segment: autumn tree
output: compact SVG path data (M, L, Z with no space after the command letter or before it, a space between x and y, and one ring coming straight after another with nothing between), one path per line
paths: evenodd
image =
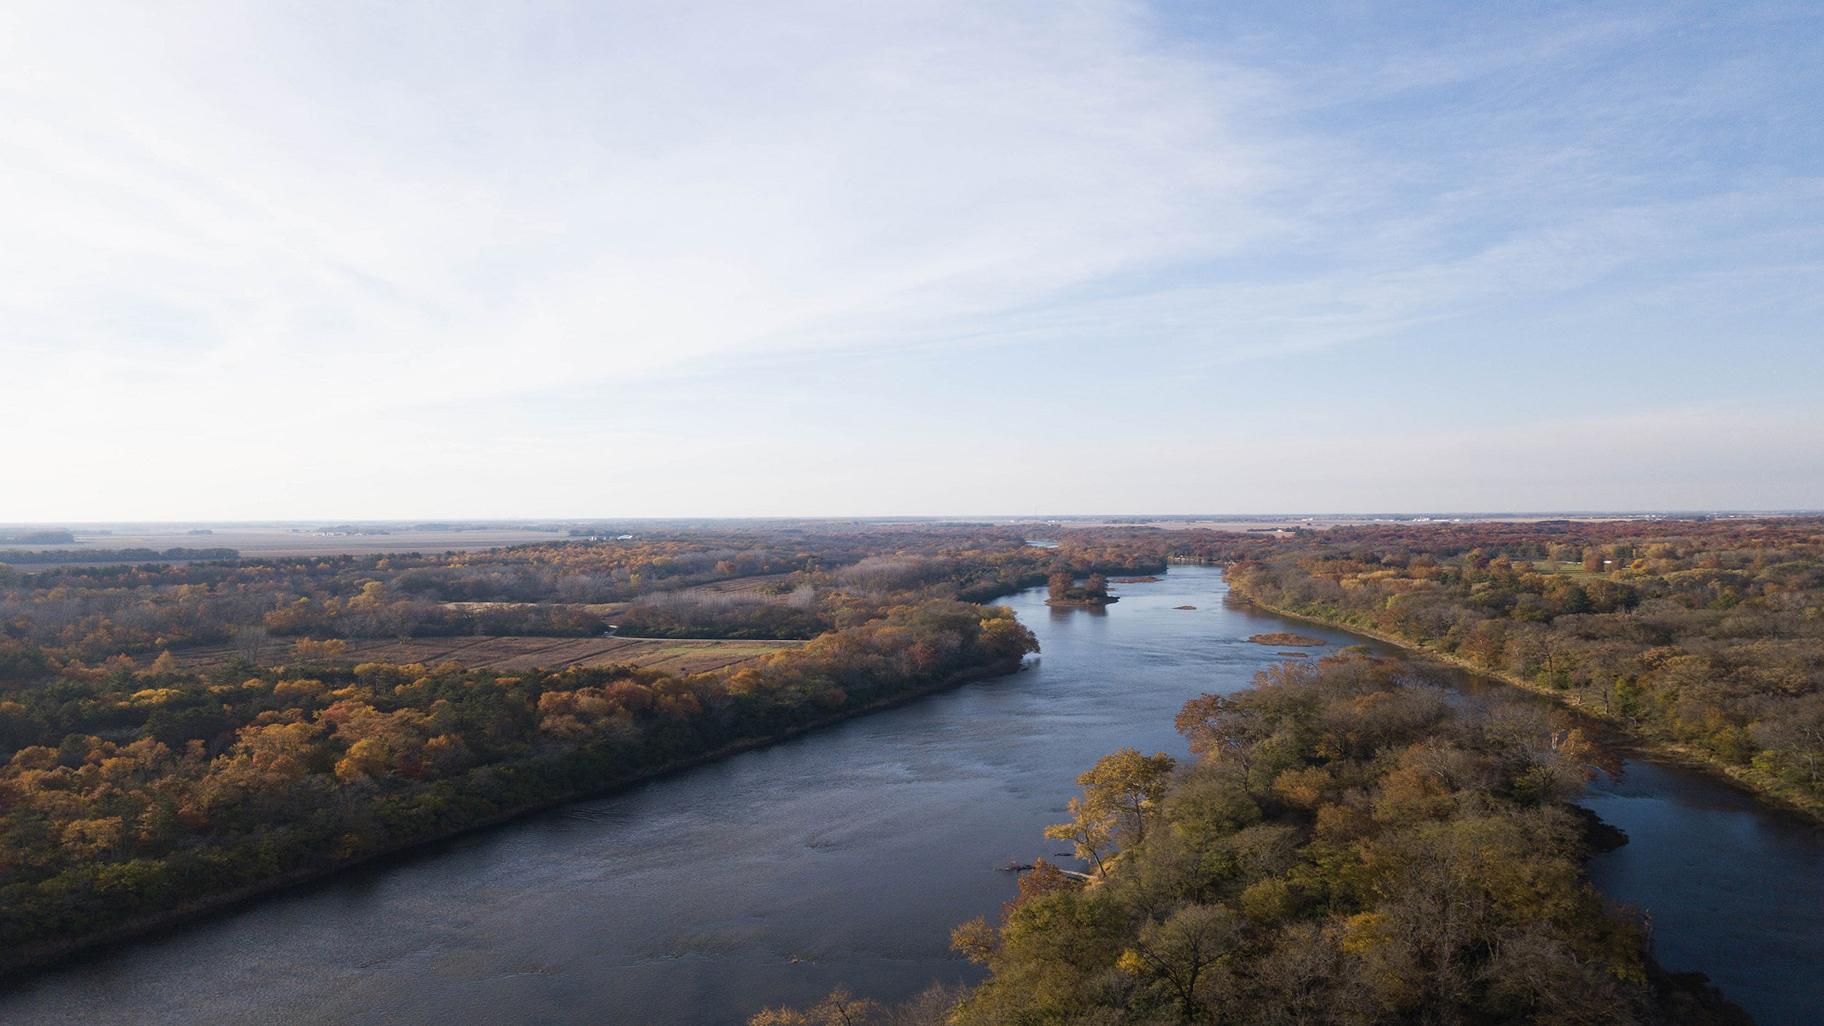
M1232 910L1216 905L1193 904L1180 908L1165 919L1147 922L1117 962L1117 967L1129 974L1156 982L1170 993L1182 1022L1191 1023L1206 1017L1204 1004L1198 1000L1198 985L1208 971L1226 956L1241 937L1241 925Z
M345 641L338 639L317 640L306 638L300 638L292 645L292 655L294 659L305 663L328 661L341 658L346 654L348 647Z
M1824 772L1824 693L1813 693L1787 704L1781 715L1761 722L1757 728L1760 738L1779 754L1769 761L1784 761L1797 768L1798 774L1808 786L1817 787Z
M1175 717L1175 727L1186 739L1193 754L1237 767L1243 788L1251 790L1250 776L1254 763L1254 747L1261 739L1262 720L1259 716L1251 714L1231 696L1205 694L1186 703Z
M1078 857L1095 865L1098 874L1106 873L1110 858L1117 849L1144 842L1147 822L1167 786L1176 760L1162 752L1147 757L1131 746L1103 758L1076 780L1084 793L1068 800L1069 822L1046 827L1045 837L1073 842Z
M856 998L843 988L838 988L816 1003L801 1010L785 1006L766 1009L749 1018L749 1026L866 1026L874 1021L881 1007L873 1001Z
M1183 723L1204 757L1192 771L1167 778L1152 802L1145 838L1102 858L1091 880L1023 890L997 928L979 919L956 931L957 947L988 966L991 976L952 1013L955 1026L1029 1022L1114 1023L1218 1022L1240 1026L1307 1026L1393 1022L1443 1026L1519 1022L1585 1026L1737 1026L1745 1020L1711 993L1674 981L1649 982L1645 934L1633 921L1606 909L1581 872L1583 824L1563 805L1590 754L1586 741L1530 706L1446 704L1394 660L1347 653L1304 668L1259 674L1254 691L1233 701L1194 701ZM1109 792L1134 794L1138 754L1130 750L1097 764L1059 837L1098 834L1115 851L1117 813ZM1275 779L1294 800L1252 802L1226 771L1223 751L1251 746L1250 759L1283 768Z

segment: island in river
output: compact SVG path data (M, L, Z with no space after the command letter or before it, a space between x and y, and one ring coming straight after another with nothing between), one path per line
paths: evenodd
M1048 592L1047 605L1057 607L1080 606L1105 606L1120 600L1109 593L1107 578L1100 574L1090 574L1083 585L1078 585L1070 573L1061 571L1051 574L1048 580Z
M1324 640L1293 632L1280 631L1257 634L1247 639L1252 643L1270 647L1320 647L1326 644Z

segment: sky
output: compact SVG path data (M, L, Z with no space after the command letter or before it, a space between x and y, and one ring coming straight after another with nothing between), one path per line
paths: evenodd
M0 522L390 518L1791 509L1824 508L1824 8L1814 4L899 2L102 4L14 0L0 19Z

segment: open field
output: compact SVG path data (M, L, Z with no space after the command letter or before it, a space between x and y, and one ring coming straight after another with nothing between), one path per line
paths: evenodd
M567 540L567 534L556 527L504 525L456 529L422 529L409 525L376 525L352 531L333 525L295 524L174 525L125 524L102 527L77 527L75 544L0 544L0 562L4 562L7 551L45 551L74 552L148 548L161 551L172 548L232 548L246 558L388 553L465 551L536 542Z
M1603 576L1597 572L1586 569L1581 562L1557 562L1544 560L1532 561L1531 567L1533 572L1588 577Z
M562 610L579 612L595 616L612 618L622 615L633 605L629 602L577 603L495 601L449 601L441 604L444 608L466 612L483 612L493 610L528 609L537 610Z
M506 670L623 664L686 673L706 672L733 666L801 645L798 641L685 640L608 637L460 636L396 640L360 639L347 641L347 652L337 662L436 663L450 660L467 667ZM220 645L173 652L187 666L214 666L243 654L238 646ZM280 663L289 657L290 644L276 639L267 641L257 660Z
M731 596L764 597L778 595L780 587L797 575L791 572L757 575L715 581L674 590L670 594L699 600L716 596Z
M1690 519L1698 514L1670 512L1516 512L1512 513L1444 513L1428 515L1412 514L1313 514L1204 516L1155 516L1151 515L990 518L992 523L1033 528L1044 526L1060 529L1121 526L1174 530L1202 529L1244 533L1282 533L1300 529L1325 530L1336 527L1484 523L1533 523L1562 521L1580 523ZM1764 516L1784 516L1796 514L1777 513Z

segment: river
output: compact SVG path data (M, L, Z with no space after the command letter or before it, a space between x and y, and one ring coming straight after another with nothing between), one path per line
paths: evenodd
M1284 628L1327 639L1326 652L1361 639L1225 604L1220 571L1184 565L1157 582L1117 585L1122 601L1106 609L1047 609L1042 588L1007 599L1044 646L1036 665L1017 675L977 683L600 799L582 802L329 878L9 983L0 993L0 1024L305 1023L738 1023L764 1003L809 1001L838 984L879 999L902 999L934 981L975 981L980 971L947 953L949 928L973 916L994 913L1016 886L1000 864L1062 849L1041 837L1090 762L1123 744L1183 754L1171 717L1190 696L1238 689L1279 656L1245 638ZM1760 809L1738 793L1690 770L1630 757L1619 775L1593 786L1586 803L1634 839L1591 865L1604 891L1651 913L1659 958L1672 969L1703 969L1765 1026L1815 1022L1824 990L1824 844L1816 831Z

